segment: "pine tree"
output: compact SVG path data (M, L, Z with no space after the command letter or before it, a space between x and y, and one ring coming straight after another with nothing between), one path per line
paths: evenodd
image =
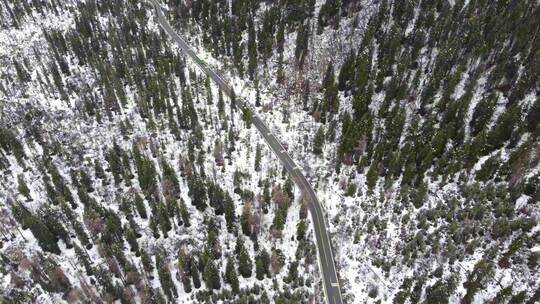
M205 79L205 86L207 93L207 103L210 105L214 104L213 103L213 97L210 82L210 78L207 76Z
M23 64L19 63L18 61L14 59L13 61L15 68L16 72L20 82L24 82L22 83L28 82L31 80L31 76L30 75L26 69Z
M156 255L156 266L158 270L158 274L162 289L169 300L169 301L174 302L174 300L178 295L176 288L172 279L170 271L168 266L166 262L163 258L161 253L158 252Z
M314 138L313 147L313 153L317 155L320 155L322 152L325 139L324 136L324 131L322 126L321 126L316 133Z
M251 277L252 271L252 262L249 254L242 241L237 241L237 245L240 247L237 249L238 261L238 271L242 277L247 278ZM239 240L241 237L240 235Z
M415 193L413 201L413 203L416 208L420 208L424 203L425 198L427 191L427 186L425 182L423 181L421 181L419 186Z
M238 294L239 292L239 281L237 273L235 268L233 258L229 257L228 256L227 261L225 273L226 282L230 285L234 294Z
M200 275L199 277L198 263L197 261L193 256L191 262L191 267L190 271L192 278L193 282L193 286L197 289L199 289L201 286Z
M208 252L213 259L219 259L221 256L221 245L218 236L219 230L216 224L212 218L210 218L209 220L208 218L207 231L207 237L206 252Z
M156 203L156 205L155 209L158 215L158 217L159 225L165 237L169 236L168 235L168 232L172 229L172 225L169 218L166 208L162 201L158 203Z
M104 180L105 185L106 183L106 176L102 166L98 159L95 159L94 162L94 166L95 176L100 179Z
M255 72L257 68L257 51L256 44L255 29L254 25L253 16L249 16L248 19L248 55L248 73L252 81L254 78Z
M190 216L186 206L183 200L184 199L180 199L180 205L179 209L182 219L183 223L185 227L190 227Z
M300 241L305 239L305 238L307 227L305 220L300 220L297 225L297 240Z
M27 201L31 201L32 199L31 194L30 196L30 191L26 184L24 177L24 175L20 174L18 176L18 189L21 195L24 195L22 196L26 197Z
M93 270L90 257L85 250L81 249L77 244L74 244L74 250L76 255L79 262L80 263L85 267L86 273L89 276L93 275Z
M287 210L285 207L277 206L279 207L275 209L275 215L273 221L272 228L274 228L278 230L278 231L282 231L284 228L286 220L287 214Z
M251 202L246 202L243 207L243 209L242 213L240 217L240 223L242 230L243 234L247 236L251 236L251 226L250 222L251 212Z
M298 278L298 262L296 261L290 262L288 274L286 278L284 278L284 280L286 283L290 283L295 282Z
M298 27L296 39L295 55L296 61L300 70L302 70L305 59L306 56L308 51L309 31L309 24L303 24Z
M260 107L261 105L261 99L259 85L259 81L258 83L257 77L255 81L256 91L256 100L255 105L256 107Z
M338 88L335 82L335 78L333 65L329 64L324 77L323 83L324 97L321 112L321 120L324 124L327 119L327 113L334 114L338 112L339 108Z
M377 163L374 161L373 160L366 176L368 189L371 191L373 190L377 182L378 176L377 167Z
M39 219L34 216L23 206L14 202L12 205L12 211L16 219L21 224L24 229L29 228L35 237L38 241L38 243L43 250L46 251L57 254L60 254L60 250L57 244L58 238L51 232L47 226L42 223Z
M134 231L130 228L129 227L125 227L124 230L125 237L127 241L130 245L132 253L133 252L139 253L139 248L137 240L137 238Z
M355 56L354 52L351 52L344 63L342 64L338 77L338 89L341 91L350 90L351 88L351 83L353 79L354 75L355 61Z
M203 211L207 208L207 193L206 186L204 180L199 175L194 175L188 179L188 185L189 189L188 193L191 198L193 204L198 210Z
M139 215L142 219L146 219L147 217L146 208L143 200L141 196L137 193L135 193L134 202L135 202L135 206Z
M210 259L206 261L204 269L203 276L206 286L209 290L215 289L217 290L221 288L220 276L216 266L213 260L211 259Z
M259 144L258 143L256 148L255 163L255 171L260 172L261 168L261 148Z
M256 257L255 259L256 269L256 278L259 280L263 280L265 276L270 276L269 266L270 260L270 259L269 255L267 251L263 249Z
M256 274L256 278L259 280L263 280L264 278L264 267L263 262L260 256L258 254L255 259Z
M220 88L218 96L218 104L217 104L219 116L222 117L225 113L225 105L223 97L223 94Z
M179 273L180 279L183 285L183 288L186 293L190 293L192 290L191 282L190 278L191 270L191 257L187 251L182 248L179 251L178 259Z
M224 206L224 212L226 223L228 233L229 232L233 232L235 225L236 221L235 206L233 201L231 197L228 192L225 193Z
M252 122L252 114L250 109L248 108L244 108L242 113L243 113L242 117L245 123L245 125L247 129L251 128Z
M284 65L283 53L279 53L278 56L277 63L276 82L279 84L283 84L285 77L284 73L284 69L283 65Z

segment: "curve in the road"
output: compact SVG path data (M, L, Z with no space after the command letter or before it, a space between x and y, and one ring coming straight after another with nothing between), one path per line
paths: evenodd
M331 244L327 229L326 221L322 207L313 189L299 168L292 159L278 139L272 134L267 126L260 118L255 111L251 110L253 123L270 148L282 163L297 185L310 201L309 208L313 222L319 259L319 266L323 279L323 290L328 303L331 304L339 304L343 303L337 272L335 267ZM154 7L159 23L165 31L180 47L186 54L192 58L205 74L212 78L226 95L230 97L232 93L232 89L220 76L207 66L200 60L196 54L179 35L175 32L166 19L159 3L155 0L149 0ZM241 107L245 107L252 108L247 104L240 100L236 103Z

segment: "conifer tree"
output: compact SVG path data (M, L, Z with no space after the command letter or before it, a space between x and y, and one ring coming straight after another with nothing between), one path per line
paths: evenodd
M26 184L24 177L22 174L19 174L18 177L18 189L21 195L24 195L22 196L26 197L27 201L31 201L32 199L31 194L30 196L30 191Z
M256 269L256 278L259 280L263 280L265 276L270 276L269 266L270 260L270 259L269 255L267 251L263 249L256 257L255 259Z
M243 234L247 236L251 236L251 227L250 223L251 211L251 202L246 202L243 207L243 209L242 213L240 217L240 223L242 230Z
M255 171L259 172L261 169L261 148L259 144L258 143L256 148L255 163Z
M186 206L183 200L184 199L180 199L180 205L179 209L182 219L183 223L185 227L190 227L190 216Z
M247 278L251 277L252 271L252 262L249 254L242 240L238 240L237 243L237 247L238 271L242 277ZM240 235L238 239L242 238Z
M239 281L237 273L235 268L233 259L230 257L228 257L226 266L225 275L226 282L230 285L234 294L238 294L239 292Z
M169 301L174 302L174 298L178 296L177 290L172 279L171 273L169 268L161 253L158 252L156 255L156 266L158 270L158 274L162 289L169 300Z
M255 81L256 93L256 98L255 105L256 107L260 107L261 105L261 99L259 86L259 82L256 77Z
M218 112L221 118L225 113L225 105L223 97L223 94L221 90L219 90L218 98L218 102L217 106L218 108Z
M248 73L251 80L255 79L254 78L255 72L257 68L257 52L255 32L255 28L253 18L253 16L249 16L248 19Z
M224 204L224 211L227 229L228 232L233 232L235 226L236 220L235 206L231 197L228 192L225 193Z
M296 39L295 55L296 61L300 70L302 70L306 56L308 51L309 29L309 24L303 24L298 27Z
M217 290L221 288L220 277L219 272L213 260L211 259L210 259L206 261L204 269L203 276L206 286L209 290L215 289Z
M180 279L183 285L183 288L186 293L190 293L192 290L191 282L190 278L191 270L191 262L192 258L187 251L181 248L179 251L178 260L179 271Z
M377 163L374 161L373 161L367 173L366 180L367 178L367 185L369 190L373 190L376 184L378 177L377 167Z
M199 289L201 286L200 275L199 277L198 263L194 256L193 258L192 256L191 262L191 266L190 273L192 277L193 282L193 286L197 289Z
M305 220L300 220L297 225L297 240L300 241L304 240L305 238L307 227Z
M252 122L252 114L250 109L248 108L244 108L242 113L243 113L242 117L245 123L245 125L247 129L251 128Z
M203 211L207 208L207 192L205 183L202 177L197 175L193 175L188 179L188 183L189 191L188 193L191 198L192 203L198 210Z
M74 250L78 260L84 267L88 276L93 275L93 270L90 257L85 250L81 249L77 244L74 244Z
M57 254L60 254L60 250L57 244L58 238L51 232L47 226L42 223L39 219L34 216L23 206L14 202L12 205L12 211L14 215L18 222L22 225L23 229L29 228L35 237L38 241L38 243L43 250L46 251Z
M290 283L295 282L298 278L298 262L296 261L290 262L288 274L286 278L284 278L284 280L286 283Z
M139 215L142 219L146 219L147 217L146 208L143 200L141 196L137 193L136 192L134 198L135 206Z
M313 153L317 155L320 155L322 152L325 139L324 136L324 131L322 126L321 126L316 133L314 138L313 147Z

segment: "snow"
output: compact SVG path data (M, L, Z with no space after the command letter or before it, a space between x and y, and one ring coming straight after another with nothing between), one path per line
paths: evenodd
M321 35L315 35L309 43L318 47L312 48L304 72L297 72L287 65L285 84L277 84L274 75L261 76L260 95L262 107L256 109L257 113L282 143L287 145L292 158L300 166L315 189L328 220L337 266L342 282L342 286L349 303L391 302L404 278L416 276L422 269L434 270L440 261L421 258L410 266L401 264L397 258L408 241L404 238L414 236L416 221L403 221L404 215L416 220L419 214L440 203L444 203L459 193L460 184L452 180L457 174L448 181L428 178L428 198L423 208L417 209L411 206L401 206L399 192L401 180L397 180L387 189L383 189L383 179L379 180L373 195L366 187L366 169L358 173L354 167L342 166L340 175L334 172L336 144L326 143L322 156L312 155L313 132L323 125L302 109L300 94L294 86L298 79L310 79L313 98L320 98L321 94L315 91L329 62L333 61L336 72L351 47L338 37L345 35L352 41L359 41L370 15L377 11L376 5L366 5L360 13L360 25L356 30L350 26L351 20L343 20L339 29L326 31ZM121 138L118 128L118 121L129 119L135 127L131 138L140 138L160 145L164 155L180 177L179 161L187 154L187 144L162 131L152 134L132 103L111 122L99 124L81 119L72 111L77 105L76 95L67 103L42 92L37 85L25 87L27 97L19 93L10 102L18 105L17 110L26 104L51 112L45 127L49 134L56 134L70 142L69 147L84 147L84 156L71 161L56 156L54 160L64 178L68 179L68 167L89 168L96 157L105 165L101 151L104 146L111 146L113 138ZM238 134L237 149L232 155L232 165L217 166L210 152L204 162L204 168L214 181L232 194L238 216L242 213L244 202L234 193L233 178L235 170L252 173L250 177L244 180L243 188L257 191L259 180L273 173L279 185L285 182L279 177L282 167L254 127L246 129L239 113L234 113L234 119ZM191 205L186 179L180 178L181 195L192 215L191 228L180 227L167 238L153 239L148 220L140 220L143 236L139 241L140 246L152 250L162 247L173 253L167 260L173 278L177 275L176 252L181 241L193 241L192 250L200 250L205 242L204 216L213 212L200 213ZM67 30L73 26L73 15L68 10L60 15L26 22L20 30L0 29L0 50L0 59L27 56L34 61L32 47L44 44L41 28ZM35 201L24 203L34 212L46 197L43 188L36 169L26 170L17 165L12 165L3 180L0 189L0 206L4 207L5 196L15 196L17 176L22 173ZM221 130L216 108L218 87L211 83L214 106L207 105L204 91L200 95L200 103L195 103L204 131L204 141L200 151L212 151L215 142L227 138L227 130ZM216 59L200 45L194 45L199 57L232 85L237 95L254 105L256 92L252 82L234 75L224 58ZM295 200L288 212L287 223L281 239L259 238L259 246L269 251L273 247L281 249L290 263L296 252L296 224L299 219L299 191L295 187ZM492 286L475 297L474 302L479 303L492 299L500 287L514 283L517 289L527 288L527 282L514 282L516 269L496 269L499 286ZM445 275L456 272L463 281L484 254L483 249L478 249L451 269L445 264ZM470 138L469 122L479 101L485 97L486 76L479 79L467 112L465 122L465 140ZM109 208L118 210L117 199L108 186L100 184L93 195ZM239 276L241 288L246 288L259 283L271 298L276 293L269 278L259 282L253 276L247 280ZM504 162L508 159L511 149L502 148L480 158L473 166L473 172L479 170L489 157L499 154ZM67 261L74 259L73 250L64 250L64 254L58 260L73 282L77 282L72 268ZM225 255L231 254L236 241L234 234L225 232L219 236ZM289 62L294 62L294 34L286 34L284 59ZM32 234L27 230L22 233L30 242L18 244L31 254L41 251ZM491 128L505 109L508 100L498 93L499 102L487 129ZM414 103L406 104L405 131L415 117L413 113L421 101L417 97ZM267 235L272 223L274 208L267 215L261 213L261 235ZM317 276L318 267L300 262L299 272L306 277ZM469 73L465 72L452 97L456 100L464 95ZM434 61L438 53L436 48L429 55L424 48L419 63L422 68ZM180 303L192 303L193 294L184 293L180 282L173 280L178 290ZM258 143L262 148L261 172L253 170L255 148ZM398 262L387 271L373 262L382 256ZM383 91L373 95L370 110L377 110L386 95ZM383 229L376 228L372 235L367 233L368 221L376 219L385 225ZM91 71L76 66L76 62L72 58L69 65L77 73L91 79ZM40 155L44 152L40 145L26 145L26 154ZM351 98L340 95L341 111L351 111ZM347 182L357 184L358 193L350 197L345 195ZM530 197L523 195L515 203L515 211L527 205ZM60 300L44 294L36 300L41 303L55 303ZM102 260L96 245L88 253L96 263ZM527 108L533 103L535 97L532 92L519 104ZM280 288L284 286L282 278L288 273L286 265L276 277ZM459 302L459 295L465 295L465 288L460 283L452 302ZM10 274L0 279L2 289L9 288ZM194 70L199 77L203 76L195 64L188 59L188 69ZM372 299L366 295L375 286L379 292L378 298ZM253 242L245 237L245 244L254 259ZM158 31L159 27L152 18L146 27L152 31ZM120 140L119 145L126 150L131 148L131 141ZM276 60L275 55L268 62L270 72L275 70ZM435 234L436 226L431 224L424 232L428 235ZM528 177L540 172L540 165L527 172ZM155 270L152 286L159 287L159 279ZM224 257L218 263L221 273L225 271ZM135 93L127 88L128 100L133 101ZM407 135L403 131L399 146L403 147ZM394 205L400 206L401 217L393 212ZM139 266L141 258L127 253ZM314 240L311 224L308 230L308 239ZM421 74L420 83L425 84L428 75ZM533 235L540 230L537 224L528 235ZM32 72L32 83L36 83L37 69ZM11 117L14 107L1 114ZM79 218L83 218L82 207L75 211ZM16 164L15 157L8 156L9 164ZM430 278L425 285L431 285L436 281ZM540 247L534 246L532 252L540 252ZM141 190L135 180L132 187ZM527 139L527 135L519 141L518 146ZM313 293L316 288L314 284L308 291ZM324 0L318 0L317 11ZM102 17L101 22L108 23L108 18ZM157 159L152 158L158 171ZM224 228L224 221L220 219L219 224ZM440 92L434 98L441 99ZM413 30L410 25L405 32ZM13 68L6 71L14 74ZM173 46L176 53L181 50ZM341 134L338 126L336 134Z

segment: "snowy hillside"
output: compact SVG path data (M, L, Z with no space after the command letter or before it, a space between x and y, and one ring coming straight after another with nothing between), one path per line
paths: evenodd
M0 302L14 303L133 302L156 303L230 302L285 303L319 302L321 295L314 242L305 207L300 194L250 123L192 63L186 60L154 22L151 8L138 1L107 3L99 1L64 1L60 7L56 1L22 1L15 3L2 2L2 54L0 158L1 181L0 185L1 231L0 250Z
M330 235L344 303L536 303L540 300L540 6L537 1L395 0L162 0L167 18L203 61L232 84L237 97L248 101L276 135L312 185L328 217ZM174 45L155 20L152 7L143 1L49 0L1 0L0 13L0 303L325 303L324 293L308 203L253 125L249 113L240 110Z
M540 8L537 3L524 1L511 4L501 1L340 1L330 0L280 1L167 1L170 20L195 44L209 52L219 67L227 67L244 95L259 107L259 113L271 124L310 178L331 219L334 249L346 297L349 303L390 302L400 303L493 302L535 303L540 298L538 262L540 255L539 205L540 197L540 117L539 48Z

